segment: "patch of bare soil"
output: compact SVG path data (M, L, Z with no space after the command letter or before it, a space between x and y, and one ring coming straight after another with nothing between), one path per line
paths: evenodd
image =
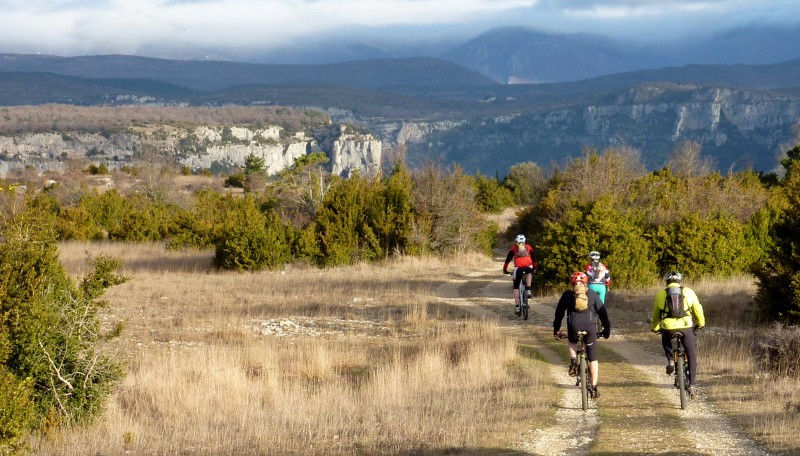
M550 374L556 384L564 389L552 426L542 429L531 429L516 445L517 449L530 454L543 455L623 454L769 455L704 399L702 389L686 410L679 410L678 396L670 377L665 374L663 357L643 350L617 330L609 340L602 340L600 390L604 388L603 351L608 361L606 367L626 375L618 375L608 388L609 396L603 396L585 412L581 411L579 394L572 379L567 375L564 357L551 340L554 303L534 303L531 308L531 318L527 321L514 316L509 279L500 273L501 265L475 273L467 278L446 283L437 291L440 297L452 304L461 306L479 318L497 320L505 331L534 348L539 355L550 364ZM612 372L605 372L608 382Z

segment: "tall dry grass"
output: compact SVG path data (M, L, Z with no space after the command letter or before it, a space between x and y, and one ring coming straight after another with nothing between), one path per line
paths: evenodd
M433 291L453 274L452 262L428 258L402 258L379 266L363 265L328 270L304 269L242 274L216 272L202 265L210 264L208 252L166 253L161 246L64 244L60 253L71 275L85 273L82 257L104 254L123 258L123 271L131 280L108 291L108 324L121 319L127 328L115 347L118 356L128 362L128 373L100 419L93 426L63 430L32 442L37 455L120 454L440 454L457 449L476 451L511 447L518 435L517 423L546 419L557 392L546 380L538 361L521 357L514 340L500 333L495 323L470 319L461 309L435 300ZM459 258L460 271L484 267L488 258Z

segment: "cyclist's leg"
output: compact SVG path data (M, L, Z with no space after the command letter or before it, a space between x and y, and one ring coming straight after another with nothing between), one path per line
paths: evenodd
M520 282L520 268L515 268L513 275L513 295L516 307L520 306L520 294L519 290Z
M669 330L663 330L662 328L661 332L662 346L669 364L673 363L673 354L671 337L673 332Z
M696 338L693 330L690 328L685 330L681 331L684 335L683 341L688 359L689 369L689 384L694 386L696 382L697 361L696 352Z
M577 347L578 337L576 328L572 324L568 324L567 329L568 351L569 349L570 358L575 358L577 355Z
M589 362L591 385L596 386L599 378L599 365L596 348L597 336L596 326L594 323L590 323L581 328L587 332L585 338L587 358Z
M598 293L599 297L600 297L601 301L605 302L606 288L607 287L603 284L596 283L592 283L588 285L588 288Z
M527 289L529 290L531 289L532 281L532 276L533 268L531 267L528 267L524 268L524 276Z

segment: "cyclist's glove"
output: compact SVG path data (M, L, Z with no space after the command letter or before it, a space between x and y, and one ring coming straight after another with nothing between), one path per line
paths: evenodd
M610 328L604 328L603 333L602 331L602 336L604 339L608 339L610 336Z
M703 329L705 327L703 326L696 325L693 329L694 329L694 332L697 332Z

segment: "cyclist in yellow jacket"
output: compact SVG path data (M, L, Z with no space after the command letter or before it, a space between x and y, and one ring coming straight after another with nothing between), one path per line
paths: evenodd
M705 319L702 307L696 294L691 288L682 286L682 274L677 271L670 271L665 276L666 288L659 291L655 297L652 315L652 332L661 332L662 344L667 359L666 374L672 374L675 370L671 340L673 333L679 332L683 334L683 340L688 359L689 371L689 392L693 396L696 383L697 364L695 331L705 326Z

